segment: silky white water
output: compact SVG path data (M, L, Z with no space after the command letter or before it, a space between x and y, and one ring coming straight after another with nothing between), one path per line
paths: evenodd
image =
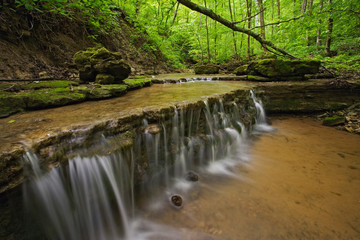
M145 207L137 207L145 201L137 201L138 198L146 199L146 208L155 210L171 204L169 198L174 194L181 196L185 205L189 198L188 192L202 182L186 180L186 175L191 171L200 175L221 175L237 177L233 170L235 166L249 160L247 152L248 148L248 133L253 129L257 131L268 131L273 129L266 124L265 110L252 91L251 96L257 115L255 125L247 129L240 118L241 114L238 105L234 103L231 107L225 108L221 100L211 105L205 100L203 109L195 109L187 110L176 108L171 121L167 122L150 123L144 118L143 125L144 131L136 135L133 148L103 156L83 157L79 156L69 160L68 166L56 168L47 173L42 173L36 156L30 153L25 157L32 168L32 179L24 187L25 201L32 214L33 220L37 221L47 238L52 239L71 240L88 239L92 240L107 239L181 239L180 230L153 223L145 219L142 211ZM135 177L138 173L142 178L135 191ZM152 125L157 130L152 132L148 130ZM105 137L104 142L112 140Z

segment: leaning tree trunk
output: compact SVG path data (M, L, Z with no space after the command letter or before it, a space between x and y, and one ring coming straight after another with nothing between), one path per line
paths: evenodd
M214 20L235 31L240 32L241 32L250 36L260 43L263 46L267 47L269 51L275 51L279 53L284 56L294 59L295 57L281 48L277 47L270 41L268 41L262 38L259 34L255 33L250 30L243 28L242 28L220 16L216 14L211 10L200 6L191 2L192 1L186 0L178 0L178 2L191 9L198 12L208 16ZM272 50L269 49L270 47Z

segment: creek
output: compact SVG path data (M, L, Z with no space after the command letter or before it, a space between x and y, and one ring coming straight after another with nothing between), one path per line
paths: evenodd
M140 95L131 93L125 97L93 103L86 103L62 108L39 111L37 116L40 120L28 125L29 114L14 116L17 125L24 125L26 132L15 132L18 136L34 138L57 127L62 129L72 121L81 124L106 121L106 127L114 124L106 119L117 119L119 115L134 108L157 107L161 115L152 110L136 115L136 124L112 134L101 129L91 137L92 142L70 150L69 160L59 165L50 163L52 169L48 171L41 155L28 152L24 155L26 175L29 180L22 184L22 193L26 210L26 230L21 237L8 239L145 239L312 239L316 238L355 239L359 237L359 153L358 149L359 137L324 127L308 119L274 119L274 126L268 126L262 103L245 83L210 82L202 83L195 82L173 85L161 85L139 90ZM77 133L66 144L75 145L87 137ZM121 144L128 133L132 140L124 148ZM226 95L230 90L245 89L234 95ZM184 95L189 102L183 103ZM174 196L178 197L177 202L172 200ZM12 134L3 138L9 140ZM169 103L177 105L169 108ZM331 139L337 139L334 145ZM216 96L204 98L200 96Z

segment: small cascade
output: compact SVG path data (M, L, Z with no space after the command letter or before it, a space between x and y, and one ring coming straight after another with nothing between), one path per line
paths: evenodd
M220 100L214 101L204 100L202 108L176 107L171 117L166 119L160 119L156 122L144 119L141 127L135 130L134 144L130 149L114 151L105 156L76 157L70 160L68 165L53 169L47 173L42 173L36 155L28 153L25 158L33 170L33 179L24 187L26 194L26 203L33 213L36 219L40 219L39 226L46 226L44 229L49 239L91 240L106 239L154 239L162 234L174 234L165 232L159 233L161 226L145 221L136 209L138 204L135 200L142 196L146 199L146 204L151 207L160 208L174 196L184 204L187 200L186 192L197 184L198 178L197 174L224 174L230 176L235 176L233 169L236 165L249 160L247 153L248 147L247 141L250 122L241 122L244 110L235 102L229 104ZM251 97L257 112L255 130L270 128L266 123L265 113L260 100L251 91ZM111 141L111 137L103 137L103 146L108 146Z
M131 211L128 207L132 205L131 195L126 194L132 189L130 178L131 174L124 158L121 154L104 157L95 156L90 158L85 158L77 157L69 161L68 167L61 167L54 169L47 174L41 175L35 171L34 179L25 186L26 204L35 217L39 220L39 225L46 226L45 230L50 239L72 240L85 239L95 240L102 239L117 239L120 237L124 239L128 239L129 233L129 218ZM26 159L30 162L32 169L39 169L38 160L34 155L27 154Z
M270 132L274 130L273 127L272 127L267 123L265 111L261 100L256 98L254 91L250 90L250 94L253 101L255 105L256 109L257 116L256 119L255 130L261 132Z

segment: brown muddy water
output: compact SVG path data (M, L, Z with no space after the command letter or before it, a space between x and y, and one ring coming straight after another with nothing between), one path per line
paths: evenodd
M323 126L317 121L312 118L275 117L271 120L277 131L256 136L250 151L250 158L248 162L238 167L236 174L240 177L230 178L217 178L213 176L201 176L198 187L191 191L192 200L185 203L182 209L173 209L169 207L161 210L149 211L145 215L148 220L167 225L169 229L180 229L181 239L221 239L225 240L286 239L290 240L297 239L360 239L360 136Z

